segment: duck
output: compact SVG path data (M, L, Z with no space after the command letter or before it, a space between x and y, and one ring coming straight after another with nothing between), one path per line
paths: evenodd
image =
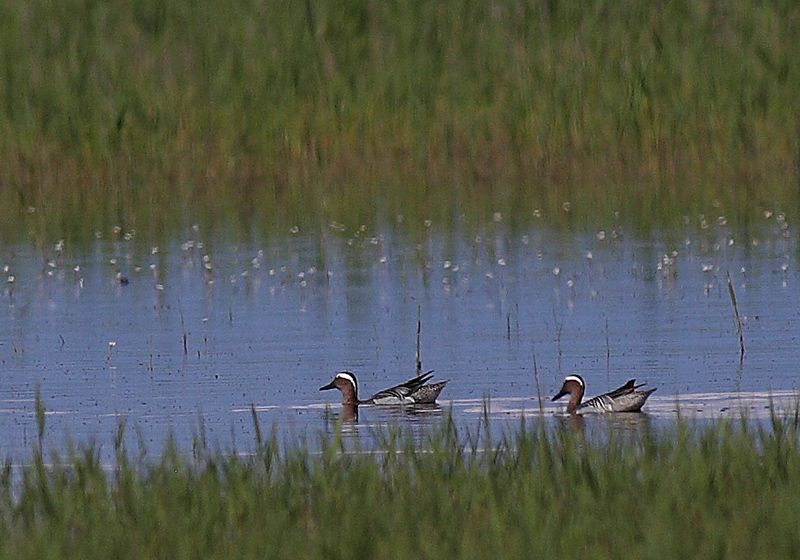
M402 383L376 393L367 399L361 401L358 397L358 382L354 372L344 371L337 372L331 382L321 387L320 391L335 389L341 390L342 396L342 405L361 405L426 404L433 404L449 380L445 380L437 383L426 384L432 376L432 370L414 377Z
M639 412L647 399L656 389L636 390L646 384L636 384L635 379L631 379L619 388L586 401L582 402L585 389L585 383L582 377L576 374L566 375L560 391L551 399L555 401L566 395L570 396L566 409L567 413L598 412L602 413L631 412Z

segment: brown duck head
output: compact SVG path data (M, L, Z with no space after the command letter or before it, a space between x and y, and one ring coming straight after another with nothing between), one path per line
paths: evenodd
M555 401L566 395L570 395L566 410L570 413L574 412L580 404L585 390L585 384L581 376L576 374L572 374L565 377L564 381L560 390L551 400Z
M357 380L354 374L348 371L342 371L337 373L329 384L320 387L320 391L337 388L342 394L342 404L347 405L358 405L358 391Z

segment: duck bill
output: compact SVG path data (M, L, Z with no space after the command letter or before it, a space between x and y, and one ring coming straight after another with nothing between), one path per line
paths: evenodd
M568 394L568 392L562 389L561 391L554 396L552 397L551 402L559 399Z
M335 387L334 383L332 380L330 383L319 388L320 391L328 390L336 388Z

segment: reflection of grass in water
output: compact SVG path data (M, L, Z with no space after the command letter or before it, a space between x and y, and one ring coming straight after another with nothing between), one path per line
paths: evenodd
M797 10L792 3L671 3L666 6L599 1L576 9L547 3L516 3L337 2L235 3L223 7L188 3L133 2L111 5L74 0L57 4L0 2L0 52L4 53L0 91L0 163L5 187L0 194L0 230L8 234L21 225L17 212L36 206L38 219L28 220L32 236L46 238L121 223L155 235L183 219L184 212L228 225L257 221L294 223L320 213L359 222L374 219L376 198L389 214L399 210L450 219L453 198L470 214L533 207L555 210L567 199L586 220L618 210L646 225L673 221L688 211L711 211L710 202L719 198L729 214L752 203L793 207L795 186L785 178L797 176L800 50L793 33Z
M76 450L67 460L46 468L38 451L17 482L9 469L0 481L0 549L4 556L19 558L236 557L495 558L500 550L504 557L697 557L710 555L730 558L791 557L798 546L800 462L797 421L774 419L770 430L724 422L698 429L683 423L667 430L610 431L607 443L587 442L564 426L547 433L529 425L479 448L475 437L446 420L421 445L393 430L383 433L378 454L345 454L337 436L323 440L321 453L279 446L275 436L259 438L258 452L251 457L224 456L208 450L198 436L192 461L171 446L159 459L135 459L124 449L122 432L115 437L118 466L113 472L102 469L95 449Z

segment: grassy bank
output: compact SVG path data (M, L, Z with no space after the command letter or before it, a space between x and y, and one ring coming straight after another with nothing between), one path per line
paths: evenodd
M421 445L389 431L376 454L343 454L337 438L326 439L319 454L296 447L285 449L267 438L252 457L225 456L199 449L192 462L173 449L159 459L136 459L119 444L117 471L103 470L93 449L83 450L50 469L38 453L17 486L9 469L0 480L0 557L7 558L398 558L511 558L589 556L595 558L660 557L790 558L799 553L800 448L795 420L774 420L770 430L724 422L695 429L684 424L659 432L612 434L607 444L585 442L565 427L545 433L530 425L493 442L493 450L481 452L467 433L445 423Z
M466 2L237 2L219 6L182 0L167 4L151 1L108 4L87 0L15 2L0 0L0 229L74 230L77 220L96 228L118 224L154 233L196 216L229 224L259 220L289 224L318 215L369 220L378 212L446 214L455 201L470 214L515 208L557 210L566 200L586 214L608 215L621 207L657 223L677 220L680 213L710 211L713 200L731 209L765 206L795 209L800 152L800 44L796 40L800 10L793 2L669 2L660 5L599 0L584 5L530 1ZM32 226L26 211L38 210Z

